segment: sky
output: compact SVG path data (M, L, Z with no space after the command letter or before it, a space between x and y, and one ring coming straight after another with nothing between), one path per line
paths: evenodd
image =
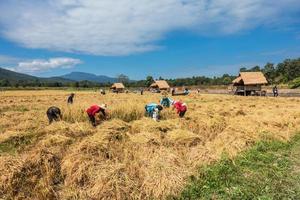
M115 77L120 74L124 74L135 80L143 79L148 75L166 78L175 78L197 76L219 76L225 73L236 75L241 67L252 67L256 65L262 66L268 62L277 63L289 58L300 58L300 0L278 0L274 1L266 0L120 0L116 1L104 0L0 0L0 67L15 71L43 77L57 76L76 71L105 75Z

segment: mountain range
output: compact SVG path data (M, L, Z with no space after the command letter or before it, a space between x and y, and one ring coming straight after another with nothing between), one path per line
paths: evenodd
M75 81L82 81L86 80L99 83L113 83L117 81L117 79L115 78L110 77L103 75L97 75L89 73L81 72L71 72L71 73L61 76L61 78L62 78Z
M73 72L62 76L45 78L33 76L31 75L16 72L2 68L0 68L0 80L7 80L11 83L15 83L19 81L37 81L49 83L50 82L54 82L69 83L79 81L87 81L99 83L112 83L117 81L117 79L102 75L97 75L89 73L79 72Z

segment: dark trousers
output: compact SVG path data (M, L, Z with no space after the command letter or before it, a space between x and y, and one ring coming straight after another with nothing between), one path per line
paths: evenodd
M91 115L88 115L90 121L95 128L96 125L96 121L95 116Z
M186 110L184 111L180 111L179 113L179 117L182 118L183 118L186 112Z
M70 96L67 101L69 105L70 104L73 104L73 97Z

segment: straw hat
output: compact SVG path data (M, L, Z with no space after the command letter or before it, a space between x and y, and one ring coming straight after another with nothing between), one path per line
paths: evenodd
M107 109L107 105L105 104L101 104L100 107L104 109Z

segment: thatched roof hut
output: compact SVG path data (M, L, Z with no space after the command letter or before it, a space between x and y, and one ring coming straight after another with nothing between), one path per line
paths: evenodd
M115 92L120 92L124 91L125 87L123 84L124 83L114 83L111 87L111 89Z
M153 88L161 90L169 90L170 88L169 84L164 80L158 80L156 81L150 85L150 88Z
M248 95L262 95L266 93L263 91L262 90L262 85L267 84L268 82L262 72L240 72L239 76L235 79L232 82L234 87L233 89L235 94L247 96Z
M265 77L263 73L261 72L240 72L239 76L231 82L235 85L263 85L268 83L268 82Z

